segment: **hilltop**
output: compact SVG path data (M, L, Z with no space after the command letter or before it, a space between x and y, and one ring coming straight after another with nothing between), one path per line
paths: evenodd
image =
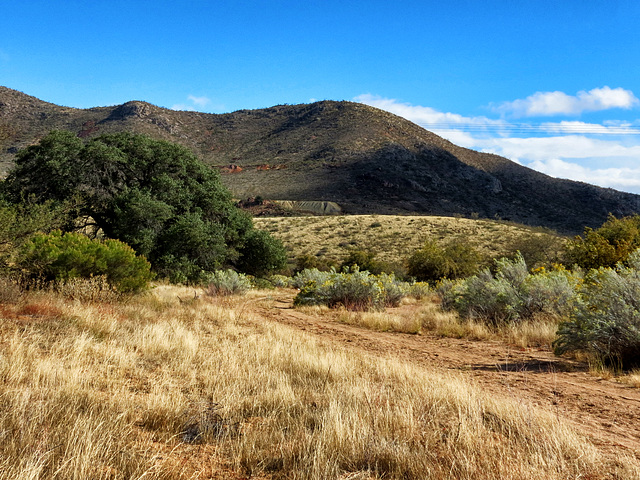
M8 172L17 150L38 141L52 129L67 129L84 138L125 130L175 142L190 148L208 164L220 170L224 181L237 198L259 197L276 200L336 202L346 214L421 214L447 216L458 215L485 218L499 218L529 225L550 227L565 233L578 233L586 226L596 227L603 223L609 213L622 216L640 212L640 196L573 181L552 178L499 156L462 148L398 116L359 103L327 101L298 105L282 105L256 110L242 110L226 114L209 114L166 109L138 100L115 106L80 109L57 106L8 88L0 87L0 173Z

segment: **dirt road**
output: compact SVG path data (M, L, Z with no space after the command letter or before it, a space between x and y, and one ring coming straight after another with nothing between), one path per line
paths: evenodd
M293 292L278 291L267 301L260 302L256 311L264 318L291 326L330 342L338 343L347 348L363 350L375 355L392 356L430 368L453 370L468 376L468 380L497 395L510 396L526 405L532 405L549 410L572 423L608 456L615 458L623 453L640 459L640 389L611 380L601 379L590 374L587 365L571 360L557 357L550 352L542 350L525 350L499 342L474 341L461 339L443 338L427 333L416 335L372 331L361 327L338 323L334 311L324 315L307 314L293 308Z

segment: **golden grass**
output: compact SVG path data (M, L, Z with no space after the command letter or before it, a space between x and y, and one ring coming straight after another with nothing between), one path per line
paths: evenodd
M304 479L358 478L457 479L526 479L638 477L639 467L623 458L616 467L604 463L596 449L557 417L512 399L494 398L470 384L467 376L431 372L403 362L336 348L295 330L257 318L250 305L269 294L261 291L239 298L199 299L187 305L176 300L188 290L165 286L125 304L72 302L53 295L28 295L16 305L2 305L0 329L0 479L166 479L241 478L235 475ZM213 462L227 474L210 477Z
M343 323L360 326L377 331L406 333L417 334L421 332L422 324L419 318L411 315L402 315L384 312L357 312L344 310L339 313L337 320Z
M253 220L257 228L268 231L281 240L288 249L291 260L303 254L312 254L330 261L341 262L352 249L376 251L378 260L396 263L400 263L413 252L424 245L426 240L446 241L461 240L472 245L488 258L495 258L513 252L513 246L519 240L526 240L536 236L549 235L523 226L495 221L448 217L425 216L371 215L347 215L341 216L269 217L258 217Z
M627 384L635 388L640 388L640 370L636 369L623 376L618 380L623 383Z

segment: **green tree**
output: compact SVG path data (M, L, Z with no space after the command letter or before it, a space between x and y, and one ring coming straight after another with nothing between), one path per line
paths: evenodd
M347 268L353 269L354 267L358 267L360 271L367 271L372 274L376 275L381 273L384 269L384 265L376 259L377 254L375 252L368 250L351 250L340 266L340 270Z
M443 278L454 279L466 277L474 274L479 269L480 256L474 248L462 242L453 242L443 247L439 246L435 241L426 241L423 247L411 254L407 260L407 274L421 281L434 282Z
M574 264L586 269L605 267L613 268L620 262L625 262L631 253L640 246L640 215L620 218L610 215L606 222L598 229L585 228L583 236L578 236L567 243L565 263L572 265Z
M258 277L265 276L267 273L281 270L287 266L287 258L286 251L281 241L272 236L267 232L257 229L248 233L245 240L245 243L240 252L240 258L238 262L239 269L248 274Z
M229 192L221 183L218 173L200 162L194 154L184 147L144 136L124 133L102 135L85 144L70 132L53 131L38 144L18 152L15 166L6 181L7 191L14 201L31 194L43 201L63 201L73 198L77 199L79 214L92 218L106 236L121 240L149 259L156 270L175 281L198 282L205 278L207 273L224 266L249 265L241 256L250 254L246 244L250 242L255 248L260 240L267 242L267 237L254 235L251 218L235 206ZM275 247L267 251L275 254Z
M54 206L52 202L36 203L32 197L18 204L12 204L0 198L0 270L7 272L9 268L16 250L35 233L47 233L59 228L68 223L69 208L67 204Z

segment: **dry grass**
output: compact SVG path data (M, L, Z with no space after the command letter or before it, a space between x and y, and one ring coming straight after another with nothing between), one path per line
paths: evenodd
M440 336L454 338L464 338L472 340L482 340L501 341L524 348L533 347L552 348L552 342L555 340L559 319L541 316L531 320L495 327L489 326L480 319L461 319L456 312L441 310L437 297L433 296L418 300L414 299L404 299L403 305L412 305L414 308L407 308L391 309L385 312L341 312L337 320L345 323L358 325L372 330L409 333L424 333L429 332Z
M267 217L258 217L254 219L255 227L268 231L281 240L288 249L291 259L304 254L312 254L330 261L340 262L352 250L370 250L378 253L378 260L394 263L401 263L409 255L424 245L426 240L446 241L461 240L468 242L488 258L499 257L511 252L518 239L527 240L534 236L542 236L549 235L521 226L495 221L448 217L425 216L375 215L351 215L345 216Z
M629 385L635 388L640 388L640 370L636 369L623 376L618 380L622 382Z
M640 473L636 466L622 459L617 467L604 464L595 448L555 416L511 399L495 398L468 384L468 377L436 373L398 361L338 349L279 324L266 323L252 314L251 303L269 294L255 291L241 298L231 297L182 303L177 298L193 295L192 290L163 286L147 296L120 303L84 303L49 294L26 296L20 303L2 305L0 331L0 479L179 479L256 477L304 479L360 478L415 479L535 479L637 477Z
M417 334L421 332L422 326L420 319L414 316L406 315L402 315L384 312L355 312L346 310L340 312L337 319L340 322L352 325L356 325L378 331L406 333Z

